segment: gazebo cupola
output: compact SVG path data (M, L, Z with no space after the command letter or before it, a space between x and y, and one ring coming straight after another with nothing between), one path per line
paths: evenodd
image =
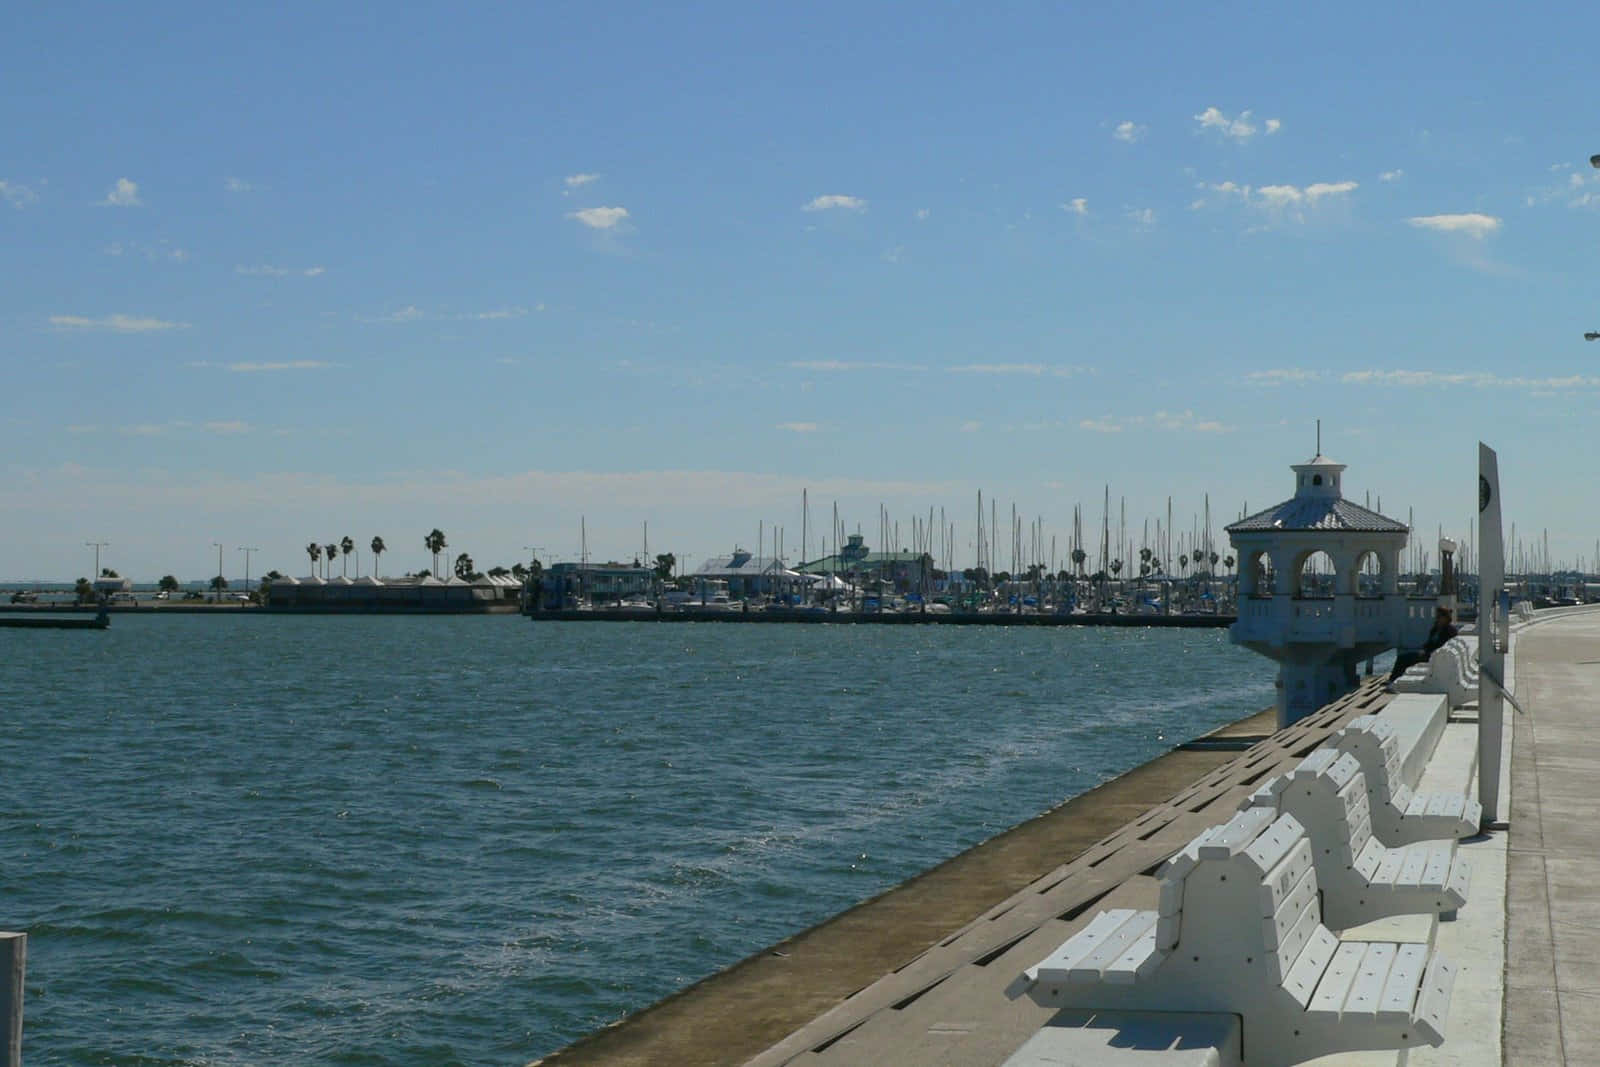
M1238 618L1229 631L1233 641L1279 662L1277 703L1279 727L1295 722L1357 686L1357 664L1397 645L1417 613L1398 589L1399 565L1410 532L1407 525L1345 499L1341 491L1345 466L1319 454L1294 466L1295 492L1291 498L1225 527L1240 561Z

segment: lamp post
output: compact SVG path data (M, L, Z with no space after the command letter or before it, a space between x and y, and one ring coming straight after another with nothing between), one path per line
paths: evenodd
M254 546L242 546L237 549L245 554L245 562L244 591L248 594L250 589L249 582L251 553L261 550Z
M95 562L93 571L91 581L98 579L100 575L100 548L105 547L109 547L109 542L97 541L93 542L84 542L85 546L94 548L95 554Z
M223 569L223 547L222 543L214 542L212 545L218 549L218 580L214 586L214 603L220 604L220 597L222 585L221 581Z

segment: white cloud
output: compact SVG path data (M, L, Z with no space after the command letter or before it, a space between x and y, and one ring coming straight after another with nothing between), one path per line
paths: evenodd
M948 373L961 374L974 374L995 376L1072 377L1086 372L1086 368L1070 365L1058 365L1038 363L995 363L991 364L967 364L948 367Z
M224 368L231 372L238 373L276 372L289 370L320 369L337 366L333 363L313 360L294 360L292 361L264 362L238 362L226 364Z
M292 275L297 275L307 277L316 277L326 273L325 267L317 266L307 268L287 268L263 264L254 266L236 265L235 273L246 276L281 277Z
M602 230L613 230L630 217L628 210L620 206L588 208L568 213L566 217L574 219L591 228Z
M251 183L237 177L230 176L224 179L224 189L228 192L238 194L254 191L256 187Z
M5 181L0 181L0 198L15 208L19 209L28 206L37 201L37 196L32 189L22 185Z
M775 428L796 433L812 433L818 431L819 425L814 422L786 422L777 424Z
M100 318L92 318L80 316L62 315L50 316L49 321L52 326L65 330L104 331L126 333L139 333L188 328L189 323L169 321L152 318L114 314Z
M841 371L882 370L916 372L927 371L927 366L892 362L876 362L872 361L858 362L831 360L813 360L811 361L790 361L787 365L793 369L820 371Z
M123 207L142 206L137 183L124 177L118 179L108 192L106 198L99 202L99 206L114 206Z
M967 433L971 433L979 431L983 424L979 421L971 420L962 423L959 428L960 432Z
M390 324L414 322L425 317L425 313L419 308L412 304L395 311L376 316L355 316L359 321L370 323L385 323Z
M1370 369L1345 373L1339 380L1344 384L1363 386L1426 388L1435 387L1464 387L1502 389L1513 388L1543 391L1562 391L1600 388L1600 377L1581 375L1541 377L1504 376L1484 371L1459 371L1449 372L1407 369Z
M253 428L249 423L241 420L221 420L217 421L209 421L203 424L204 429L213 433L229 435L249 433Z
M600 180L601 175L597 173L578 173L565 177L564 184L569 189L580 188Z
M1135 123L1130 120L1118 123L1113 133L1113 138L1126 143L1134 143L1142 139L1147 132L1147 127Z
M1266 212L1276 220L1289 219L1298 222L1306 222L1308 211L1316 209L1323 201L1345 197L1359 188L1359 182L1347 180L1335 182L1314 182L1303 187L1286 184L1278 184L1256 187L1231 181L1202 185L1201 187L1225 200L1235 200ZM1191 209L1204 208L1208 202L1204 197L1190 203Z
M1215 434L1232 432L1233 428L1219 421L1197 418L1193 411L1169 412L1163 410L1150 415L1139 415L1122 418L1110 416L1080 420L1078 428L1099 433L1119 433L1126 429L1140 429L1151 428L1170 432Z
M1098 418L1080 420L1079 428L1101 433L1121 433L1122 427L1110 416Z
M1397 181L1405 175L1404 169L1397 169L1385 171L1379 174L1379 180L1386 183L1391 183Z
M1477 213L1466 213L1462 214L1443 214L1408 218L1408 223L1414 227L1446 233L1458 234L1479 240L1498 231L1502 223L1501 218Z
M839 194L819 195L803 206L802 210L812 212L840 209L858 212L866 211L867 201L857 197Z
M1231 119L1214 106L1208 108L1200 114L1193 116L1201 130L1210 130L1239 143L1246 143L1260 131L1252 119L1252 112L1248 109ZM1281 130L1281 121L1277 119L1264 119L1265 133L1270 136Z
M1130 209L1126 212L1126 216L1137 225L1143 228L1150 228L1155 226L1157 221L1157 214L1152 208L1143 208L1141 209Z
M1298 368L1277 368L1247 373L1245 379L1247 384L1262 386L1272 386L1303 383L1323 380L1326 376L1323 372Z
M467 318L475 320L499 320L519 318L526 316L529 312L526 307L517 306L495 309L487 311L469 314Z
M1078 197L1070 200L1062 204L1061 207L1064 211L1081 216L1088 215L1086 198Z
M925 208L915 210L915 218L919 221L924 221L928 219L930 215L929 209Z

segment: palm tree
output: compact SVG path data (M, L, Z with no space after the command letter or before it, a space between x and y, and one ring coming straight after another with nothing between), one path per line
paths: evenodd
M446 537L443 531L435 527L424 538L425 547L432 553L433 559L432 573L437 574L438 570L438 556L444 549L448 547Z
M339 545L331 542L324 546L326 556L325 569L325 576L331 577L331 561L339 555Z
M340 547L346 562L354 551L355 545L352 539L347 535L340 541ZM342 563L342 575L347 576L347 567Z
M91 582L86 578L81 577L75 582L74 591L77 602L81 604L90 602L94 597L94 588Z
M1078 569L1080 577L1083 572L1083 567L1087 557L1086 551L1081 548L1074 548L1071 553L1071 559Z
M320 544L313 542L307 545L305 549L310 559L312 566L312 573L315 577L317 564L322 554L322 548Z
M518 581L525 582L528 575L528 570L521 562L514 563L510 571L511 576Z
M474 563L469 554L463 553L456 558L454 566L454 572L457 577L464 581L471 579L474 571Z
M386 546L381 536L374 536L369 546L374 556L373 575L374 579L378 577L378 563L380 555L386 550Z

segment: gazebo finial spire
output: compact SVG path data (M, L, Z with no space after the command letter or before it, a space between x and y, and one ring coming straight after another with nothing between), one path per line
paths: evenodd
M1321 421L1319 417L1316 421L1316 446L1315 455L1321 455L1320 441L1321 439Z

